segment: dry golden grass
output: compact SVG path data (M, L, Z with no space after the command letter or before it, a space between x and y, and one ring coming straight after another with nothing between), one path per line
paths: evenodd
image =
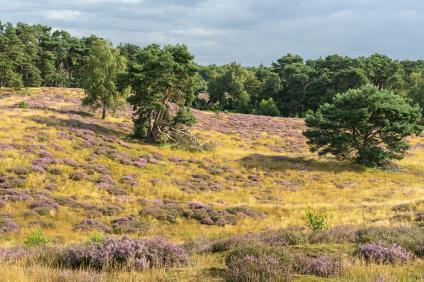
M118 204L125 208L119 215L138 214L140 208L139 199L171 199L183 201L194 201L210 204L219 209L231 206L246 205L266 212L267 216L259 219L251 218L243 219L237 224L224 227L201 225L195 220L180 219L174 224L158 221L152 218L145 219L152 227L146 232L135 236L162 236L179 243L202 236L214 238L229 235L304 224L305 210L309 207L326 215L330 226L345 224L393 225L399 223L390 219L400 213L392 210L394 206L401 204L415 205L424 212L424 207L417 204L424 199L424 162L423 137L410 139L413 148L405 159L396 163L398 169L390 171L367 169L329 159L320 159L309 153L300 134L303 128L302 121L279 118L271 119L277 124L290 127L287 135L275 135L253 118L246 130L256 130L246 134L241 126L238 132L226 133L221 127L232 115L195 112L199 119L199 124L194 130L202 142L212 142L217 145L213 151L193 152L175 149L169 146L153 146L140 143L128 138L128 134L131 130L131 120L128 112L121 112L115 117L108 117L104 122L96 116L85 116L73 111L81 111L78 101L82 94L80 90L55 88L30 90L30 95L3 95L0 99L0 144L19 144L23 148L36 144L43 144L50 148L52 143L63 148L50 150L57 159L71 159L83 163L96 148L75 149L75 140L60 139L60 133L70 130L61 121L69 121L78 117L90 127L107 128L111 133L96 133L116 136L128 145L114 144L117 150L132 156L160 153L164 159L157 164L149 164L143 168L123 164L105 157L98 158L95 163L108 166L114 179L118 180L124 175L137 174L138 185L124 188L128 191L128 196L113 196L97 188L92 181L86 180L77 182L69 179L72 168L65 165L57 165L62 171L61 175L31 173L26 179L23 189L42 191L48 179L53 179L58 185L58 189L51 192L53 197L73 197L93 205ZM150 281L154 280L173 281L178 280L205 281L214 280L210 268L223 268L222 258L212 257L197 257L192 268L175 271L158 270L145 273L98 273L74 272L45 268L38 266L0 265L1 280L8 281ZM20 228L18 232L0 235L0 246L22 245L25 238L36 228L29 225L29 221L40 220L53 223L54 227L44 231L54 244L71 244L87 240L93 232L76 232L72 227L88 216L82 211L63 207L44 216L26 214L30 202L7 203L0 211L10 213ZM188 181L193 174L206 174L205 169L193 163L184 166L168 161L168 157L176 157L186 160L195 159L204 164L228 168L245 179L253 175L258 176L260 180L251 184L226 178L227 174L211 175L213 181L222 184L222 191L199 191L186 194L174 181ZM346 274L345 281L358 281L371 280L381 273L391 281L412 281L423 267L421 263L396 268L355 266ZM10 168L29 165L37 156L22 149L8 149L0 152L0 175L8 175ZM103 216L98 220L106 224L118 216ZM16 105L22 101L27 101L29 108L20 108ZM223 120L220 124L209 124L212 119ZM44 140L37 137L42 131L48 138ZM160 184L153 185L151 179L160 179ZM237 115L239 119L243 122L243 115ZM275 147L284 149L277 153ZM413 218L413 212L406 212ZM254 156L249 161L244 158Z

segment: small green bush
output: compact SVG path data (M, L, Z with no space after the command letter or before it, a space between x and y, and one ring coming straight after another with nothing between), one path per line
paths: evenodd
M24 109L24 108L28 108L28 103L25 101L21 101L18 105L18 107Z
M98 245L102 244L105 239L105 238L103 234L98 232L95 232L91 234L89 238L89 242L94 244Z
M325 216L316 212L313 211L309 208L308 208L305 216L306 226L314 232L321 231L327 229L327 224Z
M25 246L29 247L33 247L46 245L49 241L49 240L42 230L40 229L35 230L35 231L28 235L24 242Z

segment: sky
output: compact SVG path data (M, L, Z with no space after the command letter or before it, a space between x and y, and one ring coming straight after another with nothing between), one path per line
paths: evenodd
M95 34L108 39L117 44L121 42L145 45L152 43L169 44L185 43L196 57L196 61L201 64L221 64L237 62L247 65L269 64L288 53L298 54L306 58L316 58L334 54L353 56L364 56L376 53L381 53L399 59L424 59L424 0L418 0L103 0L37 0L0 0L0 21L16 23L20 21L33 24L39 23L66 30L78 37Z

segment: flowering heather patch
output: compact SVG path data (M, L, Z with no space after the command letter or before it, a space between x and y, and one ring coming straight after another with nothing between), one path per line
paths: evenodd
M15 223L10 214L2 214L0 217L0 234L15 232L19 230L19 226Z
M112 224L113 232L119 234L137 233L139 234L145 232L149 229L149 225L147 223L143 223L135 216L131 215L112 220Z
M158 238L146 240L136 239L131 239L127 237L119 239L106 239L100 244L93 244L70 247L64 250L60 258L59 264L63 267L76 269L83 268L92 268L98 270L111 270L116 269L141 271L153 268L163 268L179 266L184 266L189 265L190 257L186 250L171 243L167 242L162 239Z
M96 230L101 231L106 233L110 233L112 232L112 228L102 223L95 220L89 219L85 219L79 223L75 225L73 229L77 231L91 231Z
M45 200L34 202L30 204L29 208L33 211L40 215L46 215L53 211L55 211L58 209L58 205L54 200L46 199Z
M307 237L303 229L299 228L292 227L273 231L266 231L258 233L250 233L230 236L230 237L213 240L210 242L210 246L208 250L212 252L221 252L231 250L244 245L256 245L260 244L275 247L281 247L291 245L296 245L303 244L307 243Z
M401 247L396 245L387 246L380 244L363 244L358 247L357 251L357 255L362 258L367 262L382 263L388 263L393 264L404 263L408 261L412 258L411 254Z
M323 277L327 277L339 275L343 270L343 266L341 260L331 258L325 255L320 255L316 257L309 257L301 253L298 253L293 256L294 261L293 266L294 264L294 269L297 273L307 275L313 275Z
M0 189L0 199L1 199L6 202L18 202L27 200L32 199L32 197L30 193L28 191L19 189Z
M45 150L41 150L40 152L39 150L38 156L41 158L54 158L52 154L49 152Z
M284 249L267 247L262 245L245 245L247 246L240 247L227 254L225 261L227 268L227 281L250 281L254 282L271 281L291 281L292 265L292 260L289 254Z
M59 162L57 159L48 157L43 157L45 158L38 158L33 160L32 163L33 165L37 165L43 167L45 169L47 169L49 165L56 164L60 163Z
M123 183L127 184L131 186L136 186L138 185L137 176L138 175L132 174L127 174L129 175L124 175L121 179L120 181Z
M64 158L63 163L74 168L77 168L81 165L78 162L72 159L65 159Z
M29 256L29 250L21 247L15 247L13 248L0 248L0 261L5 262L11 263L15 263Z
M261 212L247 207L237 207L226 210L214 210L211 206L196 202L184 203L169 200L165 201L156 200L150 201L146 200L141 202L144 207L140 212L140 215L145 216L151 216L159 220L165 220L175 224L177 217L197 220L200 223L206 225L211 225L224 226L228 224L236 224L240 216L255 217L265 215ZM241 212L243 209L246 213Z
M0 188L8 189L15 188L23 187L26 179L26 176L22 175L14 176L7 176L3 175L1 176L0 177Z
M16 175L27 175L31 173L33 171L31 166L19 166L17 167L13 167L7 170L9 172Z
M370 227L357 230L356 241L361 244L365 244L369 243L374 244L395 245L400 246L405 249L409 252L413 253L417 256L422 257L424 256L424 228L417 226L399 226L395 227Z
M69 176L70 179L76 181L80 181L84 180L88 178L87 174L83 173L85 172L77 171L73 171L75 172L72 172Z

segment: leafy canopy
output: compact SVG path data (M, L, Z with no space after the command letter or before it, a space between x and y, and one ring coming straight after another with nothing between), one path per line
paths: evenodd
M335 96L332 103L322 104L315 113L307 115L306 120L307 130L303 133L307 138L312 152L316 152L320 155L332 154L339 159L348 160L353 160L359 163L371 166L383 165L392 159L401 159L409 147L405 140L407 136L420 134L424 128L418 124L421 117L419 106L412 106L402 97L388 90L379 90L377 86L367 85L358 89L349 91Z
M196 73L194 58L189 52L186 46L182 45L168 45L163 48L157 44L153 44L144 48L138 52L135 63L129 68L129 78L134 94L128 98L129 103L133 106L135 127L135 136L143 139L148 142L156 143L172 141L176 141L175 136L188 135L185 126L191 125L194 121L189 110L186 106L190 105L194 98L194 85L193 81Z
M84 74L83 85L86 95L82 103L95 109L102 108L102 118L106 118L106 111L109 109L115 110L121 101L121 97L125 95L125 91L118 91L116 84L117 76L125 70L125 59L120 55L120 51L112 47L111 43L95 37L91 43L90 54L84 67Z

